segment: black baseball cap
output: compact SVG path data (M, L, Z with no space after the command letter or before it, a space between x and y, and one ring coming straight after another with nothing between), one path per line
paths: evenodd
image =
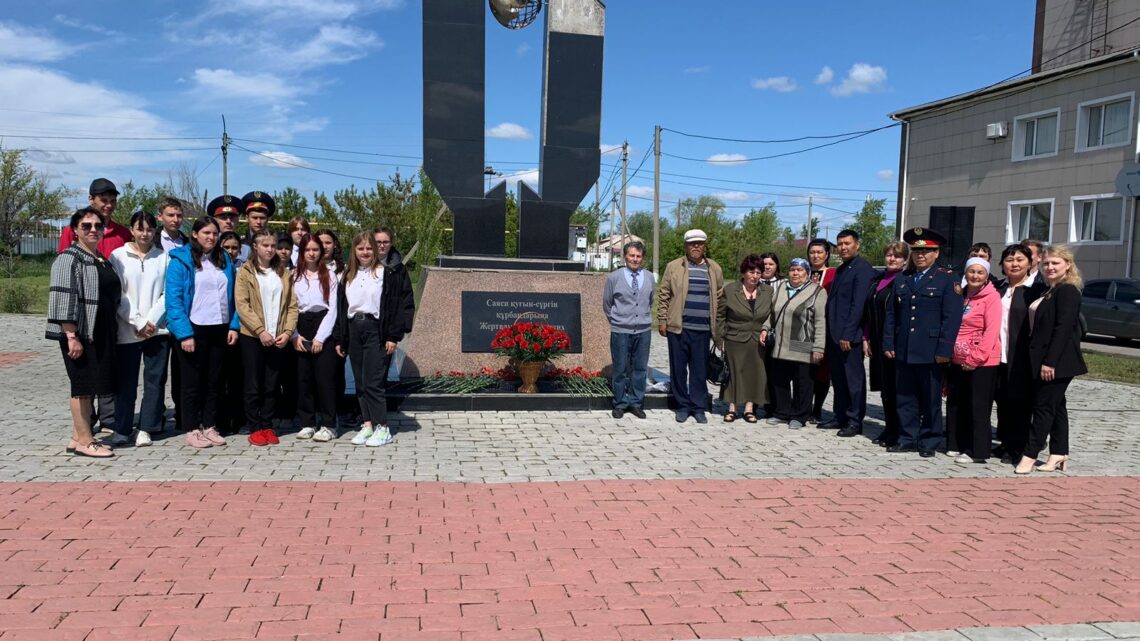
M116 196L120 193L113 182L105 178L96 178L91 184L89 190L89 195L94 196L110 192L115 194Z

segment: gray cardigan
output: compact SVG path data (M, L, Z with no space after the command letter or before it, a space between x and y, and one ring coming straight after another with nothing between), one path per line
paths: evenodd
M811 363L811 352L824 352L826 333L825 316L827 297L826 291L816 283L809 282L805 287L797 292L789 302L787 288L784 283L777 283L773 307L773 316L775 343L771 353L774 358L794 362Z
M94 327L99 301L99 278L96 263L97 258L73 244L57 256L51 267L48 309L48 319L45 337L50 340L59 340L65 337L61 323L67 322L76 323L77 335L86 343L94 342Z
M645 269L641 269L639 275L640 280L638 292L635 296L626 279L626 269L624 266L608 274L605 284L602 303L604 313L610 323L612 332L622 334L640 333L651 329L652 318L651 313L653 291L655 283L653 273Z

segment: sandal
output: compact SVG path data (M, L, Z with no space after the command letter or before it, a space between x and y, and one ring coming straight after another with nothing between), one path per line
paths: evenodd
M107 458L115 456L113 451L108 447L94 441L84 445L78 445L74 451L74 455L96 458Z
M757 423L758 419L756 415L752 412L746 412L744 415L744 420L749 423Z
M723 422L730 423L735 421L737 417L736 413L734 411L730 411L725 414L723 418Z

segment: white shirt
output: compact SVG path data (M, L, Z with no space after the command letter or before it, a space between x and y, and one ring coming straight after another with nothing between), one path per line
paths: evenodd
M1016 288L1010 285L1001 298L1002 308L1002 317L1000 333L1001 357L1000 363L1007 363L1009 321L1009 317L1013 296Z
M138 343L142 340L134 333L152 322L157 328L155 335L168 334L165 324L165 276L169 259L162 247L154 244L145 256L139 256L131 247L132 243L112 250L109 260L122 282L122 295L118 312L118 344Z
M348 303L347 312L349 318L364 315L370 315L377 319L380 319L380 310L384 271L382 267L377 267L374 271L358 270L355 276L346 288L346 298Z
M313 338L315 340L323 343L327 341L335 324L337 316L337 308L336 303L338 292L338 281L330 271L329 302L325 302L318 275L310 278L307 274L295 283L295 292L298 303L298 313L312 312L329 310L322 320Z
M202 268L195 271L195 290L190 313L190 319L193 324L205 326L212 325L228 325L230 321L230 314L228 294L228 280L224 271L217 268L209 259L209 255L203 255L201 262Z
M265 271L257 270L257 279L261 301L265 331L275 338L278 334L277 329L280 318L280 312L283 284L280 276L273 270Z
M182 246L187 242L186 238L180 235L176 237L169 236L163 227L159 233L159 237L162 250L167 253L174 249Z

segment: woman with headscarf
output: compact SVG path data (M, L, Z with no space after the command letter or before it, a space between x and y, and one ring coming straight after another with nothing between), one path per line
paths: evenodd
M810 280L810 266L807 260L795 257L788 268L787 277L775 291L773 306L774 313L770 327L774 338L771 342L773 387L775 394L775 416L766 420L771 426L787 422L791 429L802 428L811 417L813 385L811 367L823 360L825 340L825 314L827 294L823 287Z
M948 451L961 451L955 460L959 463L984 463L991 453L991 430L990 419L1001 356L1000 338L1002 319L1001 296L989 281L990 263L982 257L969 258L966 264L963 315L947 376L949 390L946 428L948 439Z

